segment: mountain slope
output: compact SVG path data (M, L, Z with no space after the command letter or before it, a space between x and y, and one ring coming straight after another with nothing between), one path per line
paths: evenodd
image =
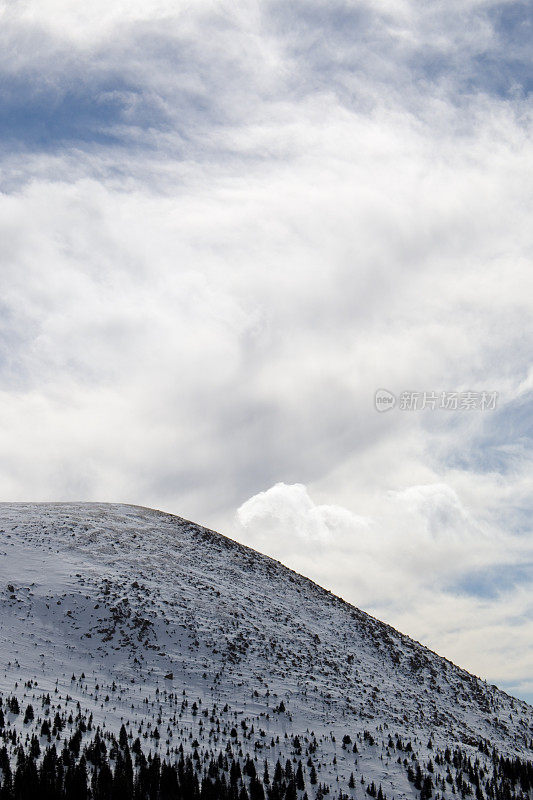
M22 707L50 692L93 716L95 723L117 732L123 722L132 730L177 730L184 741L215 750L237 741L229 729L238 726L240 751L272 762L294 756L294 736L316 744L322 784L347 786L352 771L370 778L396 797L417 796L389 739L411 742L420 764L454 746L482 760L494 748L507 758L532 758L533 719L532 708L487 684L269 558L213 532L172 515L134 506L89 504L1 504L0 509L0 690L4 697L17 695ZM214 729L192 707L193 702L204 708L226 708ZM170 748L169 740L147 737L151 748ZM176 719L177 696L188 700ZM22 720L9 720L16 729Z

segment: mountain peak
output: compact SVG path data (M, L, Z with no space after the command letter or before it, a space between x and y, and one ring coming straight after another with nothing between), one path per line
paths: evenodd
M138 730L150 703L157 697L161 724L171 724L177 694L193 697L205 707L224 704L256 734L246 744L253 755L289 754L278 741L312 732L324 747L322 781L347 780L354 767L352 754L334 748L336 763L331 755L333 742L367 736L386 747L390 735L444 752L446 748L463 747L474 753L496 749L509 758L531 758L532 709L472 675L272 559L192 522L152 509L120 504L53 503L31 504L0 504L1 553L0 582L1 635L0 690L5 697L20 693L23 685L39 686L39 691L69 694L102 725L117 730L126 718ZM389 758L390 770L379 782L396 781L395 796L408 795L404 766ZM95 687L120 686L110 704ZM72 684L72 674L86 676L80 684ZM376 753L368 762L377 769Z

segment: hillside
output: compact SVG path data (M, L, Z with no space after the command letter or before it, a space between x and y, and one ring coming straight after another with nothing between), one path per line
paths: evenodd
M265 760L273 773L277 761L302 765L303 785L296 792L310 796L331 791L362 799L380 785L386 797L420 797L420 789L434 797L475 794L480 799L497 795L497 781L509 778L495 764L496 757L513 760L527 771L533 755L533 709L473 676L273 560L209 530L175 516L135 506L92 504L1 504L0 509L0 687L5 715L4 742L13 759L17 745L38 737L41 753L50 743L42 721L59 713L65 724L55 740L58 747L82 725L81 741L88 744L95 729L115 737L123 724L130 743L138 736L143 748L171 763L181 750L204 762L222 752L243 764L248 755L262 774ZM531 797L531 785L516 778L507 791ZM34 709L34 719L22 720L28 704ZM16 696L21 714L7 708ZM311 781L313 768L319 783Z

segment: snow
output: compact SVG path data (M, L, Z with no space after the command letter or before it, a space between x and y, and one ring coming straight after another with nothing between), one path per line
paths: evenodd
M17 696L23 710L30 701L39 712L44 694L93 714L95 722L117 733L122 721L145 732L160 719L161 741L150 738L150 748L168 748L168 729L212 747L224 747L234 724L239 730L239 748L271 763L294 755L293 736L317 740L320 781L345 788L351 772L383 786L388 796L414 797L404 769L387 749L388 735L412 742L421 761L430 758L429 738L436 750L457 745L477 756L481 740L508 757L532 758L533 708L487 684L269 558L191 522L150 509L116 504L0 504L0 694ZM217 732L200 711L215 706L224 726ZM346 733L357 743L359 754L341 744ZM364 796L357 778L352 797ZM363 732L370 731L376 743L370 745ZM9 724L22 726L22 720L10 717ZM282 700L286 711L275 712ZM191 713L194 700L199 712Z

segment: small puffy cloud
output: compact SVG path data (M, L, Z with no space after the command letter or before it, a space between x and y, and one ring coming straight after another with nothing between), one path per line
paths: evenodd
M266 491L259 493L240 506L237 513L240 524L249 532L251 541L260 549L271 552L279 551L285 559L289 553L298 553L308 544L319 547L321 552L325 546L330 548L337 537L344 538L357 529L366 526L367 521L353 514L346 509L336 505L315 505L309 496L306 487L301 484L288 485L283 483L279 483Z

